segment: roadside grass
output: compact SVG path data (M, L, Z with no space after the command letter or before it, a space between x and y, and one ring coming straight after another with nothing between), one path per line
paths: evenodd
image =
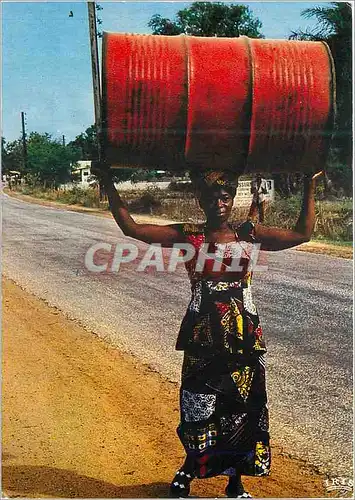
M351 199L340 199L335 201L321 200L316 201L316 221L313 234L313 238L317 240L321 240L325 243L346 242L352 244L353 234L353 208ZM301 206L301 197L294 196L287 199L277 197L275 201L267 212L265 221L266 225L291 229L294 225L298 217Z
M347 247L352 248L353 246L353 241L347 241L335 240L331 240L319 238L313 240L315 241L315 242L324 244Z
M14 190L23 194L33 196L33 197L50 201L54 201L65 204L84 206L88 208L100 208L101 204L99 197L98 188L83 189L79 187L75 187L67 190L59 189L47 189L40 187L34 187L26 185L14 187Z
M179 191L175 189L164 191L153 187L143 191L134 190L128 191L123 191L121 195L132 213L141 214L147 214L178 221L198 222L203 220L203 213L199 206L198 202L192 193ZM340 199L335 201L321 200L316 202L316 223L312 239L323 243L352 246L353 232L353 206L352 199ZM98 188L89 188L85 189L78 187L66 190L60 189L56 190L22 185L15 188L16 192L42 199L72 205L77 205L89 208L109 209L107 200L100 202ZM295 224L299 214L301 205L301 196L294 196L289 198L276 197L272 206L267 207L265 225L291 229ZM233 208L232 219L237 220L242 220L246 218L248 213L248 207Z

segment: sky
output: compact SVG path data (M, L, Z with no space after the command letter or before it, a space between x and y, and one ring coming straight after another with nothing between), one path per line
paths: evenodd
M87 7L86 2L39 2L2 1L1 6L2 16L2 136L9 142L21 136L21 111L26 112L26 131L48 132L54 137L60 139L64 135L67 142L72 140L94 122L94 112ZM103 1L99 4L104 8L97 14L102 21L101 27L106 31L133 33L152 33L146 24L154 13L172 19L177 11L192 4L184 2L148 2L144 1L110 2ZM262 31L266 38L287 39L292 30L315 26L312 22L301 17L302 10L319 5L325 2L239 2L234 0L234 3L247 5L263 24ZM69 17L69 11L73 11L73 17Z

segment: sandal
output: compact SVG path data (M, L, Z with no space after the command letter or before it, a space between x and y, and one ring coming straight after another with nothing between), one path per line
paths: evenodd
M236 493L236 491L231 489L228 489L228 486L225 491L228 498L253 498L249 492L243 491L241 494L240 492Z
M240 477L233 476L235 477L231 478L225 490L225 492L228 498L252 498L251 494L245 491Z
M190 491L190 483L193 479L192 474L186 473L182 470L178 470L170 486L169 495L170 498L188 498Z

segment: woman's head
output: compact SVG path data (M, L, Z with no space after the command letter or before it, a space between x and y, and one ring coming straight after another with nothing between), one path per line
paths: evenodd
M235 197L238 184L238 179L236 175L229 171L221 171L207 170L205 171L195 171L190 173L190 177L194 187L196 196L208 220L222 223L228 220L232 210L234 197Z

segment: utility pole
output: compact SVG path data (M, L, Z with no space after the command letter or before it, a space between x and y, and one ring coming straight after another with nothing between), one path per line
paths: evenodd
M88 9L89 31L90 39L92 69L93 87L94 101L95 121L98 149L98 157L99 165L103 160L102 135L102 125L101 102L101 92L99 66L97 25L96 16L96 6L95 1L87 1ZM99 192L100 201L102 201L104 193L103 187L100 181Z
M62 135L62 144L64 148L66 144L65 143L65 135Z
M90 0L87 2L88 8L89 29L90 39L91 55L92 69L93 87L94 101L95 121L98 143L98 150L99 162L102 158L102 150L101 141L102 127L101 104L101 88L100 81L99 64L97 34L96 7L95 2Z
M23 151L24 167L26 171L27 169L27 163L28 165L27 157L28 159L27 150L26 134L25 127L25 113L23 112L21 112L22 128L22 137L23 147Z

